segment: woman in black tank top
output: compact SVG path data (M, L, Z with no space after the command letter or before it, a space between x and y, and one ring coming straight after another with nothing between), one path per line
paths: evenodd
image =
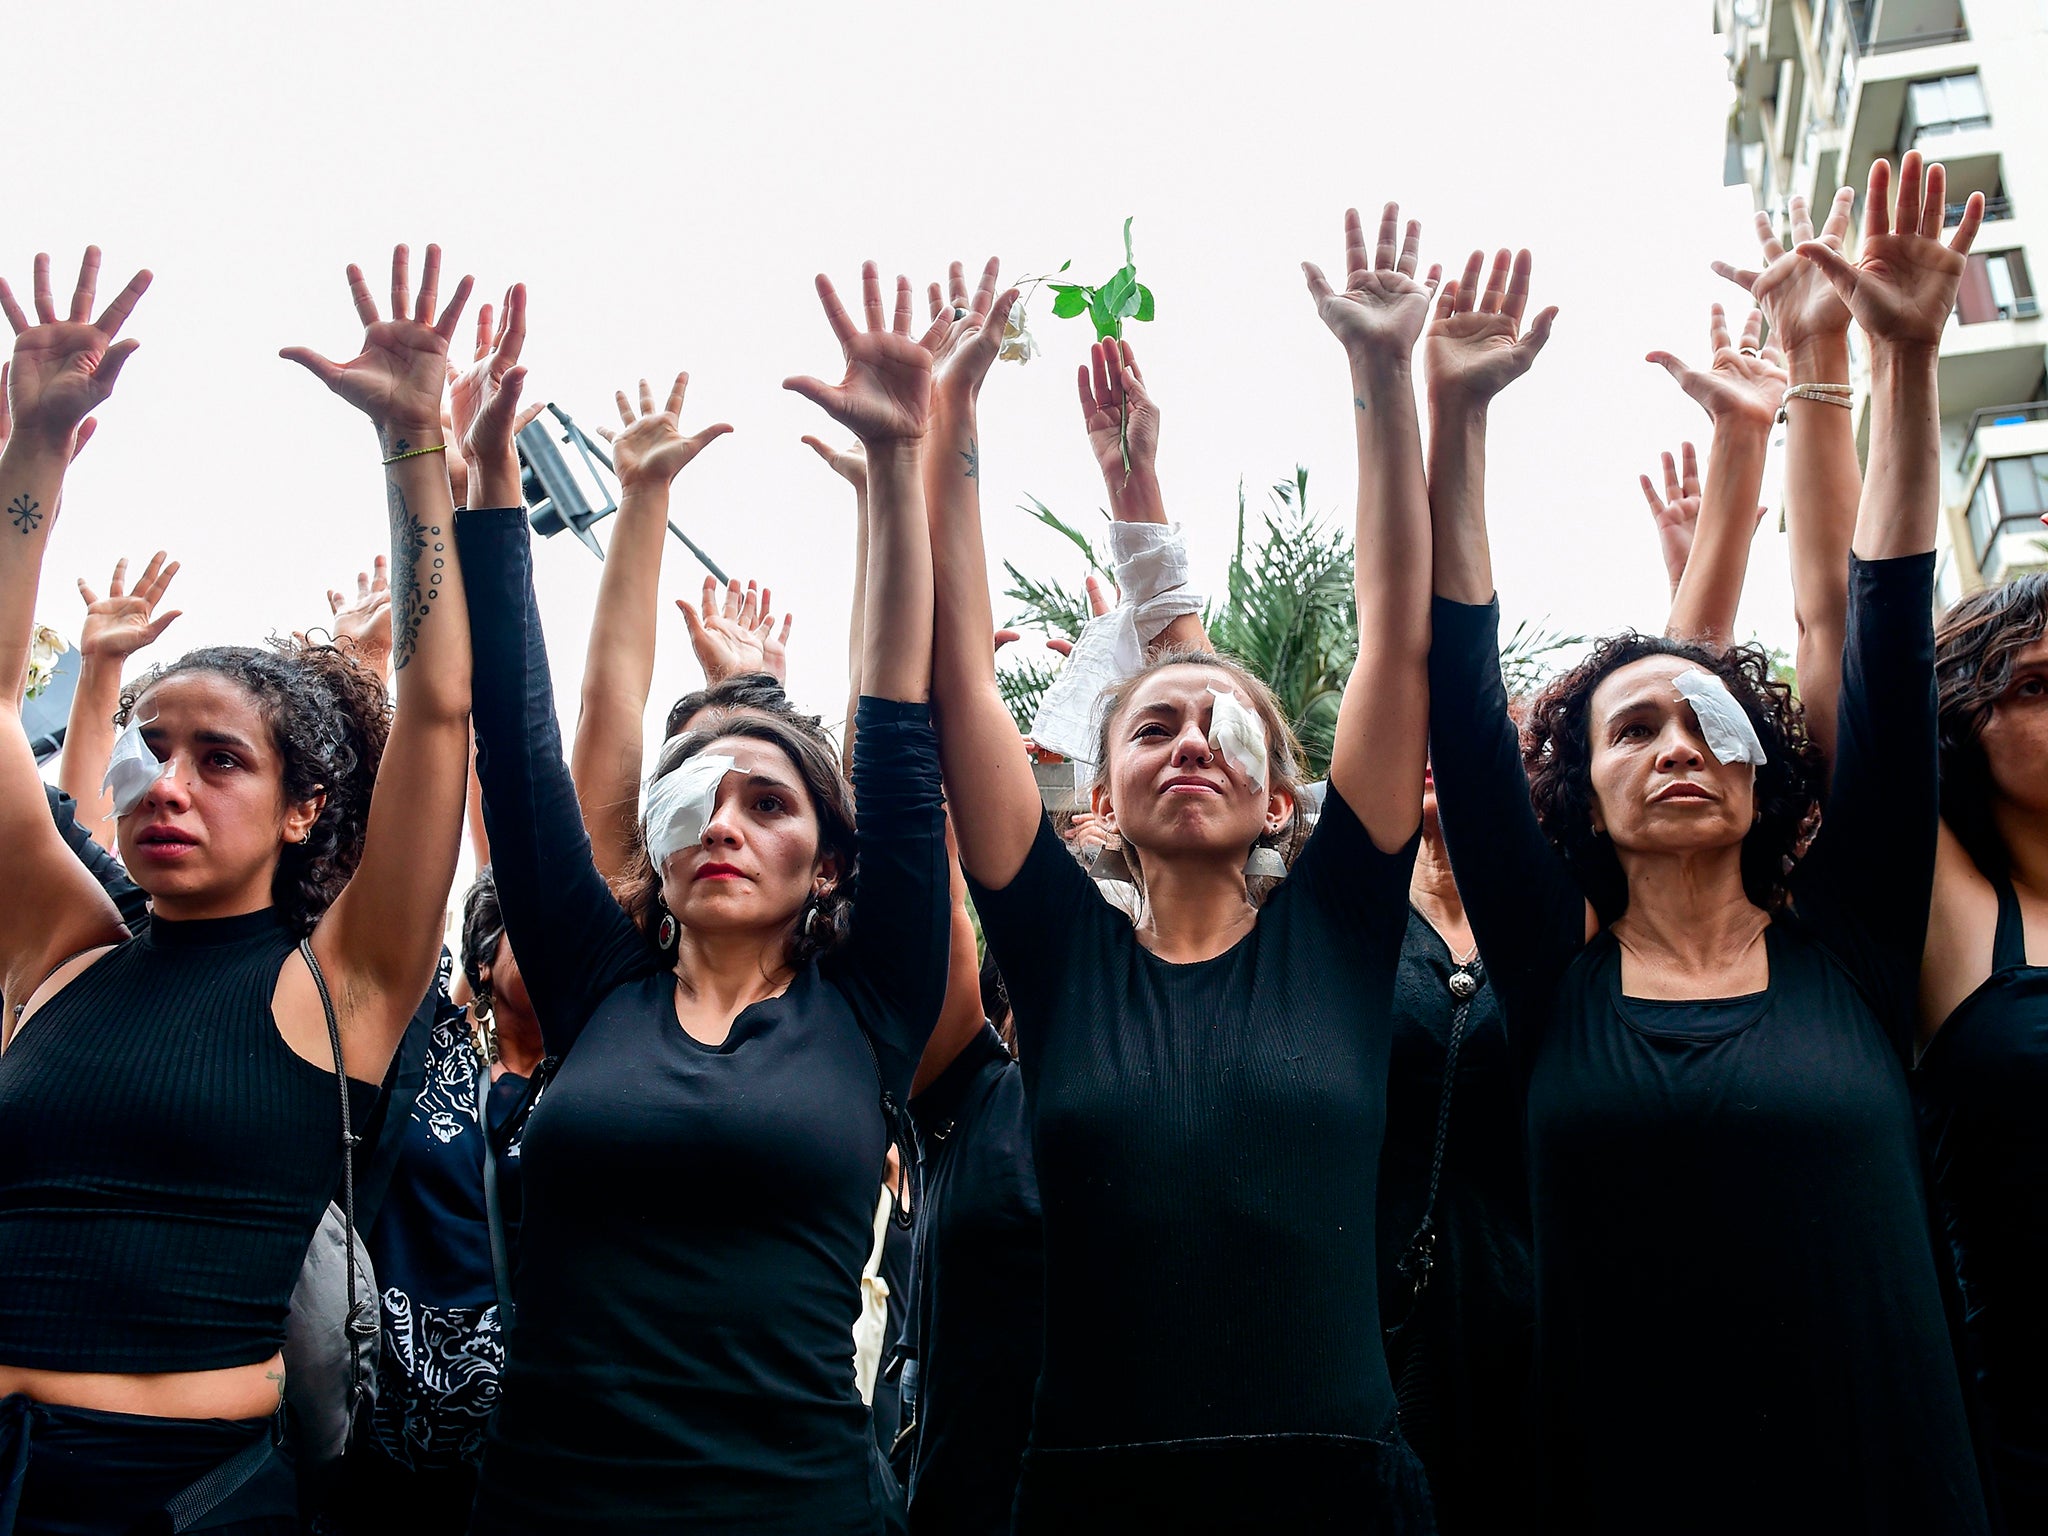
M2010 1531L2048 1530L2048 1324L2039 1304L2048 1264L2048 966L2029 963L2027 918L2035 918L2035 954L2048 955L2048 702L2048 576L2033 573L1962 600L1946 612L1937 628L1937 671L1944 822L1922 982L1922 1028L1935 1031L1916 1076L1941 1212L1959 1266L1998 1496Z
M348 1090L359 1125L401 1032L431 979L460 834L468 744L469 652L439 414L448 340L470 287L466 277L434 324L439 251L429 246L417 309L408 317L406 250L394 257L394 318L380 319L360 271L349 269L365 348L345 365L299 349L287 353L372 419L385 465L392 541L398 708L392 713L377 681L330 647L216 648L192 653L127 690L111 777L122 860L153 903L149 927L130 939L110 899L60 838L47 812L19 707L37 579L81 422L109 393L135 342L114 340L150 278L142 272L93 320L99 252L89 248L67 313L60 315L38 256L32 321L1 282L0 305L16 334L9 381L14 432L0 456L0 500L13 514L0 553L0 975L7 1005L0 1033L0 1512L13 1506L16 1533L132 1529L167 1512L236 1532L295 1529L295 1490L283 1462L262 1455L281 1394L285 1318L292 1286L342 1167L334 1056L312 960L334 1000ZM509 426L518 380L492 359L498 437L476 483L518 497Z

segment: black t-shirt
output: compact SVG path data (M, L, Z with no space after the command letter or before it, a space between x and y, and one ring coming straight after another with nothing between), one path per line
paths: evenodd
M1499 677L1496 609L1436 602L1432 673L1433 764L1447 844L1528 1088L1528 1138L1536 1252L1545 1529L1564 1531L1984 1532L1987 1525L1929 1223L1904 1064L1914 1028L1916 977L1931 884L1936 815L1930 556L1853 564L1835 772L1820 834L1794 873L1794 910L1769 926L1766 992L1674 1006L1622 995L1620 948L1609 933L1584 942L1584 898L1535 821Z
M1248 1475L1289 1437L1340 1438L1362 1458L1342 1476L1403 1478L1386 1456L1394 1405L1378 1324L1374 1231L1391 1023L1388 1014L1415 844L1383 854L1334 788L1304 850L1247 935L1222 955L1193 964L1169 964L1142 947L1128 918L1105 902L1046 821L1016 878L998 892L973 884L973 896L1014 1005L1046 1227L1046 1341L1021 1508L1058 1514L1058 1502L1034 1503L1029 1490L1051 1453L1130 1449L1127 1493L1151 1475L1185 1484L1181 1457L1160 1457L1160 1446L1203 1446L1190 1464L1214 1468L1238 1456ZM1096 1454L1089 1464L1112 1483L1121 1475L1112 1459Z
M473 1529L482 1532L772 1532L800 1536L871 1536L881 1528L883 1494L853 1367L853 1335L888 1135L881 1097L902 1104L945 993L950 904L936 744L926 706L861 699L853 776L859 805L857 887L848 939L821 963L805 965L782 995L743 1009L719 1046L696 1041L676 1018L676 978L618 906L593 864L561 745L531 580L529 530L517 511L460 514L457 526L476 651L477 762L505 923L549 1053L562 1059L523 1132L523 1219L513 1283L518 1309L499 1406L486 1447Z
M1007 1536L1043 1346L1045 1240L1021 1073L993 1028L986 1027L911 1105L920 1147L914 1288L916 1435L908 1489L911 1531L935 1536Z
M1416 1315L1429 1411L1410 1439L1428 1469L1440 1530L1446 1535L1513 1531L1528 1515L1527 1457L1534 1344L1534 1258L1521 1118L1522 1088L1512 1067L1498 999L1478 966L1479 988L1470 1001L1459 1051L1433 1226L1433 1274ZM1453 959L1442 938L1420 914L1411 912L1395 983L1386 1137L1380 1165L1378 1246L1381 1305L1389 1327L1408 1316L1413 1285L1397 1270L1426 1207L1448 1045L1457 1003L1449 987Z

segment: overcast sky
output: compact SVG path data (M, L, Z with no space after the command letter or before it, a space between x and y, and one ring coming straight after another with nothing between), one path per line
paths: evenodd
M530 398L554 398L591 426L611 420L614 387L690 370L686 430L722 418L737 426L680 477L674 517L736 575L759 577L796 616L791 693L831 717L840 712L852 534L850 494L797 440L830 424L779 380L839 366L809 280L820 269L849 284L866 256L923 284L953 258L1040 273L1068 258L1089 282L1115 269L1126 214L1159 318L1132 335L1164 415L1160 473L1204 581L1220 583L1240 476L1256 494L1305 463L1315 506L1350 517L1351 409L1343 359L1306 298L1297 263L1340 264L1342 210L1395 198L1424 222L1424 256L1453 268L1473 245L1528 245L1535 254L1534 304L1563 307L1549 350L1495 409L1489 494L1504 608L1582 633L1662 622L1666 585L1636 475L1707 422L1643 352L1703 358L1708 303L1744 297L1708 272L1711 258L1752 256L1747 191L1719 186L1729 86L1705 0L1436 6L1047 3L1030 6L755 4L122 4L9 6L3 28L17 102L0 189L0 267L24 295L35 250L55 252L63 285L86 241L102 244L112 285L143 264L157 275L128 332L143 342L72 481L42 582L38 618L75 636L78 575L102 583L116 556L166 547L185 564L171 597L185 611L154 655L306 625L385 541L376 447L364 420L275 352L295 342L349 357L358 338L341 271L351 259L379 278L394 241L437 242L487 296L520 279L531 287ZM991 555L1073 577L1059 541L1015 510L1028 494L1086 520L1104 500L1080 427L1072 372L1091 335L1084 321L1055 321L1043 296L1030 313L1044 356L996 368L983 397L983 496ZM558 683L570 711L599 565L563 537L538 551L542 601ZM1772 517L1759 537L1741 628L1791 646L1783 541ZM697 682L680 619L667 608L651 714ZM694 593L702 571L670 540L664 591Z

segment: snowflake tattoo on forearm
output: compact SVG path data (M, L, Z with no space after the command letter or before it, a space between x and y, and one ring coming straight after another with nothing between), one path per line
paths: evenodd
M39 504L24 493L19 495L9 504L8 513L18 531L25 535L33 532L39 525L43 517Z

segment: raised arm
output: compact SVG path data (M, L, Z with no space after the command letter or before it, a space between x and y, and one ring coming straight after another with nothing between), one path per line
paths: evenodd
M707 444L733 429L722 422L687 437L680 432L680 417L688 382L687 372L677 374L664 406L657 408L649 382L640 380L637 413L624 391L615 393L622 429L608 433L621 486L620 506L599 586L582 677L580 710L570 760L579 803L599 872L611 880L626 871L635 835L643 759L643 721L654 669L660 599L659 587L673 479Z
M1169 524L1157 474L1160 411L1150 394L1129 343L1118 339L1093 343L1090 360L1077 371L1084 427L1109 497L1113 524ZM1173 649L1207 651L1210 645L1199 611L1176 613L1156 633L1141 635L1149 652Z
M472 285L465 276L437 318L440 250L427 246L417 298L410 289L408 248L397 246L393 256L390 317L381 316L360 268L347 269L356 312L364 327L362 351L341 364L301 347L283 351L371 420L383 464L390 535L395 713L373 793L361 861L351 881L314 930L314 948L331 978L351 1074L376 1082L435 972L461 835L468 751L471 666L468 622L453 532L453 505L440 415L449 344Z
M1667 451L1662 454L1662 493L1648 475L1638 476L1659 540L1660 553L1666 569L1670 594L1675 600L1685 570L1701 508L1700 476L1695 446L1689 441L1682 442L1680 460Z
M997 269L991 261L967 311L947 335L951 348L936 391L925 469L932 544L935 610L932 697L959 859L972 878L993 889L1008 885L1025 861L1043 814L1036 781L997 687L994 663L995 633L979 507L981 452L978 430L978 392L998 350L1005 321L1016 299L1016 290L996 294Z
M1402 237L1398 205L1389 202L1382 211L1376 246L1369 254L1358 210L1346 210L1346 284L1334 290L1318 266L1303 264L1308 286L1322 320L1342 342L1350 367L1358 466L1355 548L1359 650L1338 711L1329 781L1351 807L1383 853L1404 846L1419 824L1428 745L1429 586L1431 571L1429 505L1411 360L1442 271L1436 267L1417 280L1420 223L1410 220Z
M58 318L47 255L36 257L32 322L1 279L0 308L15 335L6 388L12 431L0 456L0 612L0 881L8 895L0 904L0 983L9 1004L21 1004L55 964L87 948L120 941L126 933L115 905L64 843L53 822L21 714L34 626L34 605L45 551L63 488L63 477L89 412L108 398L136 342L115 339L151 278L144 270L93 319L101 252L89 246L65 318ZM11 1024L11 1013L0 1016L0 1042Z
M1714 270L1752 292L1789 364L1791 387L1783 406L1786 431L1784 494L1797 635L1795 662L1810 734L1832 761L1846 618L1850 551L1861 490L1861 470L1854 438L1848 335L1851 311L1820 268L1780 243L1767 213L1758 212L1757 227L1764 264L1761 270L1739 270L1718 262ZM1840 252L1850 227L1854 196L1852 188L1841 188L1817 237L1805 198L1794 195L1790 202L1792 246L1815 240Z
M1666 633L1723 645L1731 644L1751 546L1759 521L1758 500L1764 477L1770 434L1788 381L1781 354L1762 343L1763 314L1752 310L1737 342L1732 341L1724 310L1716 303L1710 312L1710 367L1694 370L1669 352L1651 351L1646 360L1663 366L1680 387L1706 411L1713 425L1705 483L1688 555L1667 622Z
M101 848L112 851L115 838L114 805L102 785L117 733L113 720L119 704L123 668L129 655L153 642L180 615L177 609L158 615L154 611L180 566L159 550L149 561L132 591L125 586L127 560L118 560L103 598L81 578L76 585L87 609L78 644L79 670L68 718L58 786L77 803L82 824Z
M851 485L855 493L855 533L852 600L850 607L848 647L848 693L841 742L843 770L851 774L852 744L860 687L860 668L863 655L869 538L866 462L863 451L857 444L851 449L837 449L815 436L807 435L801 439L834 471Z

